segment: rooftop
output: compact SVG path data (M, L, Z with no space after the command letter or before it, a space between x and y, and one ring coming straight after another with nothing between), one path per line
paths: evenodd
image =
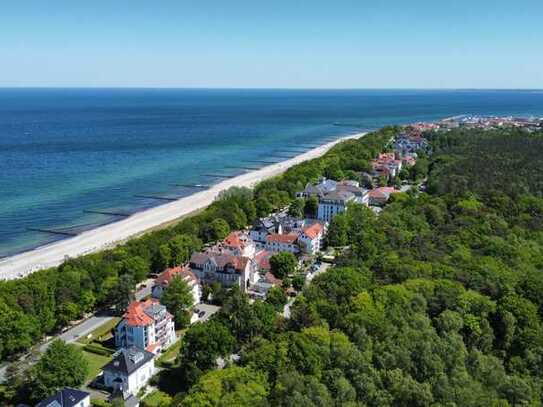
M78 405L81 401L90 395L90 393L71 388L65 387L57 393L42 401L37 404L36 407L74 407Z
M118 372L127 376L131 374L155 357L153 353L133 346L127 349L123 348L115 354L114 359L104 366L103 370Z

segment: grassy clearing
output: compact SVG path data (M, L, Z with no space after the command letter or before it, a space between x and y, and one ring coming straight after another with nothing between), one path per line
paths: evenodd
M95 378L102 369L111 359L111 357L100 355L83 350L83 354L88 363L89 369L86 380L88 382Z
M176 358L180 351L182 342L182 337L176 343L169 348L158 358L156 362L157 366L162 367L171 367Z

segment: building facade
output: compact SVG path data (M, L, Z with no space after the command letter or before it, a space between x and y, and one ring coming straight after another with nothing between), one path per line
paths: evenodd
M152 296L155 298L160 299L163 293L167 289L173 278L181 278L190 287L193 298L193 305L198 304L200 301L202 293L198 279L188 266L177 266L179 267L169 268L158 275L154 282L152 290Z
M289 252L295 254L299 253L300 249L297 243L298 238L298 234L292 233L288 234L271 234L267 236L266 241L265 250L275 253L278 252Z
M346 191L335 191L325 195L319 202L317 217L321 221L329 223L336 215L345 211L348 204L356 202L356 198L354 194L350 192Z
M155 372L154 357L156 356L152 353L136 347L128 347L130 348L122 349L115 354L113 358L103 369L103 373L104 385L113 392L121 392L125 398L130 395L136 395L148 382Z
M325 234L325 224L318 222L310 226L304 228L298 238L298 242L303 252L308 254L313 255L317 254L322 248Z
M157 354L171 345L176 341L176 337L174 323L172 316L158 300L154 299L150 299L142 302L135 301L130 304L123 318L115 328L115 343L118 348L128 348L134 346L147 351Z
M212 252L203 252L195 253L191 256L190 263L190 269L196 275L200 281L208 283L218 282L226 286L231 286L238 285L243 291L251 284L257 281L258 277L255 263L252 259L242 256L236 256L226 252Z

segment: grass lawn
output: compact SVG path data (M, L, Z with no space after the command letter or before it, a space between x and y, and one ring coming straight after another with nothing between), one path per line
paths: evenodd
M180 350L182 342L182 338L180 338L175 344L170 347L157 359L156 364L161 367L170 367L169 364L174 362Z
M89 343L93 340L97 340L106 335L109 334L112 329L117 325L121 318L119 317L115 317L110 321L105 323L90 333L91 337L89 339L88 335L77 340L78 343L85 344Z
M111 359L111 357L100 355L82 350L84 358L88 361L89 369L86 380L88 382L95 378L102 369L102 367L108 363Z

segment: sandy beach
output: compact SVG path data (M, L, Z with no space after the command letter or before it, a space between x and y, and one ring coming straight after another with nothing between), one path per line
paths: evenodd
M359 133L344 137L320 146L287 160L261 168L223 181L214 185L210 188L172 202L139 212L125 219L84 232L79 235L0 260L0 279L10 280L20 278L38 270L59 265L68 257L76 257L105 249L158 226L175 220L211 204L221 192L233 186L244 187L252 187L260 181L280 174L289 168L304 161L310 160L321 156L336 144L347 139L362 137L366 133Z

